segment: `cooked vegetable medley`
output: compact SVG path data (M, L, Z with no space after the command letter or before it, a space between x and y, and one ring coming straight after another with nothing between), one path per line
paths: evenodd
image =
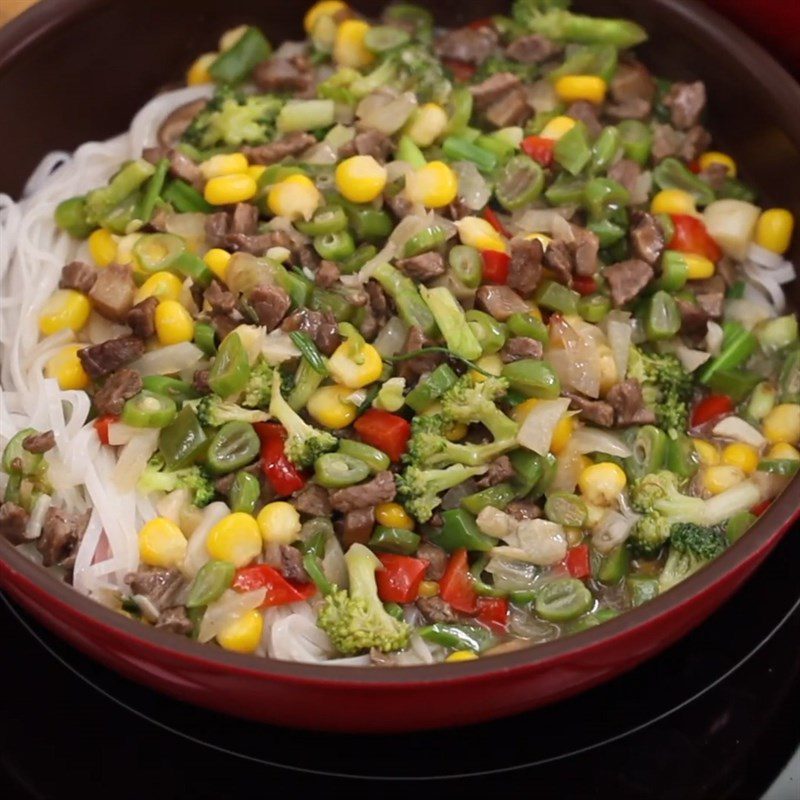
M510 14L441 30L423 7L387 6L380 20L365 20L340 0L322 0L304 15L307 38L275 49L256 27L224 33L217 52L200 55L185 76L189 88L159 116L159 127L130 159L119 159L107 182L73 198L58 197L54 223L74 240L76 257L63 267L58 286L38 307L39 367L47 391L91 398L91 419L73 431L22 428L5 443L0 531L81 591L143 622L223 649L295 660L384 665L463 661L582 631L665 593L734 544L800 467L800 344L781 286L795 277L785 257L795 220L787 210L760 206L732 156L714 149L704 124L706 90L702 83L653 76L632 50L647 34L633 22L572 14L564 0L515 0ZM76 454L111 468L99 476L135 522L135 531L96 508L92 483L65 486L59 471ZM78 429L86 433L69 457L63 447Z

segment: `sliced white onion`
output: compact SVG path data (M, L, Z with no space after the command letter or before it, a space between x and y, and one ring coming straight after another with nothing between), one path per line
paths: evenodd
M128 326L113 322L93 311L90 315L88 320L82 332L82 338L84 337L93 344L97 344L102 343L111 339L117 338L131 334L131 330Z
M552 81L548 79L544 79L536 82L526 88L527 100L528 104L538 113L544 113L552 111L557 107L559 100Z
M458 197L470 210L481 210L488 202L491 196L491 189L486 181L472 162L458 161L451 165L458 178Z
M387 175L387 181L391 183L401 178L405 178L408 174L413 172L414 170L413 166L408 162L400 160L393 160L386 165Z
M618 310L614 310L609 313L604 321L604 328L608 343L612 353L619 380L624 380L627 370L633 331L630 313Z
M540 455L545 455L549 452L555 427L563 415L567 412L570 402L566 397L550 400L540 400L529 413L518 432L517 439L519 444Z
M609 431L591 427L585 426L578 429L570 439L569 444L580 454L596 452L624 458L628 457L633 454L630 449L621 439L618 435Z
M374 339L373 345L382 357L391 357L399 353L403 346L407 337L408 329L406 325L400 317L392 316Z
M52 498L46 494L42 494L37 499L30 514L25 530L24 535L25 539L32 540L37 538L41 535L43 521L52 503Z
M775 269L782 266L785 260L782 255L770 251L753 242L750 245L747 252L747 260L764 267L768 269Z
M323 141L313 146L305 153L303 158L306 163L321 165L331 165L336 163L338 157L336 151L332 145Z
M785 294L782 289L779 281L753 265L747 265L744 269L749 285L761 290L767 297L772 307L778 315L782 313L786 310L786 303Z
M507 557L542 566L547 566L561 562L567 554L567 540L563 527L551 521L540 519L533 520L523 520L517 523L515 530L509 534L507 538L508 546L493 547L492 555Z
M766 444L766 439L755 427L739 417L735 416L728 416L715 425L712 432L716 436L723 438L739 441L759 449Z
M724 333L722 327L717 323L710 320L707 324L707 331L705 339L706 348L709 354L715 356L720 353L724 337Z
M364 125L374 128L388 135L396 133L407 121L417 106L417 99L415 94L411 92L405 92L398 97L382 104L377 101L370 101L374 94L363 99L355 112Z
M140 358L132 363L129 367L144 376L151 375L168 375L192 368L203 358L203 352L191 342L182 342L174 345L169 345L147 352Z
M761 212L760 208L744 201L732 199L724 199L713 202L707 206L703 213L703 219L709 234L717 242L724 253L740 261L744 259L754 236L756 224Z
M168 233L175 234L186 240L188 248L193 251L197 250L205 243L205 227L206 215L202 213L175 213L167 215L165 222L165 228Z
M690 348L685 345L679 343L674 347L673 352L687 372L693 372L709 360L712 355L710 352L703 351Z
M203 509L201 521L189 537L189 542L186 555L180 569L191 579L210 558L206 546L206 539L212 527L231 512L226 503L218 501L210 504Z
M626 541L639 515L630 514L626 515L612 509L608 509L592 531L592 543L595 549L601 553L606 554Z
M128 441L119 452L117 462L111 475L111 480L120 491L127 492L133 490L139 477L145 468L148 461L157 448L160 430L147 428L140 430L139 434Z
M652 171L644 171L638 175L630 193L630 202L634 205L638 205L648 201L652 189L653 181Z
M289 334L279 329L276 329L267 335L263 340L261 352L266 361L272 365L277 365L300 356L300 352L294 344Z
M557 208L535 209L526 210L520 214L516 214L512 217L511 226L515 231L525 233L553 233L553 226L561 224L555 220L564 220L567 212L564 208ZM572 236L571 228L568 236Z
M758 323L770 318L775 315L765 303L762 297L760 302L746 297L742 299L725 300L724 315L725 320L738 322L747 330L752 331Z
M266 596L266 588L262 588L242 593L227 589L218 600L208 606L203 616L198 634L198 640L202 643L208 642L226 627L239 619L250 611L260 607Z

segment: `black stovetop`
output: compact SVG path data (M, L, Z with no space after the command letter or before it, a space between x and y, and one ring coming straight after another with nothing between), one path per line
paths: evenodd
M449 787L504 793L524 788L526 798L697 798L760 798L783 771L782 783L770 793L770 800L797 800L800 788L783 769L800 746L800 529L790 533L748 584L708 621L662 655L621 678L560 704L505 720L458 729L390 737L317 734L278 729L207 712L155 694L92 663L3 601L0 605L6 673L3 693L0 798L86 798L139 799L270 797L279 789L357 794L390 788L385 783L426 779L426 789L447 796ZM420 792L419 783L407 783L404 791Z

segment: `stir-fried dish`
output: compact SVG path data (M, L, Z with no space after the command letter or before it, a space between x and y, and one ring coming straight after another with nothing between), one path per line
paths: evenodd
M33 337L16 344L21 367L5 373L2 535L83 593L142 622L230 650L291 660L384 665L463 661L588 629L667 592L733 545L784 487L800 464L800 349L797 323L780 288L796 274L786 260L794 221L788 210L764 207L704 126L705 85L654 76L632 52L647 36L637 23L572 14L563 0L517 0L508 15L443 30L420 6L390 5L379 20L366 20L340 0L323 0L305 14L306 39L273 48L259 28L244 26L223 34L218 51L200 56L187 72L187 88L155 99L118 143L94 184L55 197L44 222L69 259L41 271Z

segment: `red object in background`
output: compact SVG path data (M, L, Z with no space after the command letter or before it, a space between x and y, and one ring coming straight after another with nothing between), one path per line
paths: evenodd
M379 409L370 409L355 421L354 428L364 442L385 452L394 462L399 461L405 452L411 433L410 423L401 416Z

